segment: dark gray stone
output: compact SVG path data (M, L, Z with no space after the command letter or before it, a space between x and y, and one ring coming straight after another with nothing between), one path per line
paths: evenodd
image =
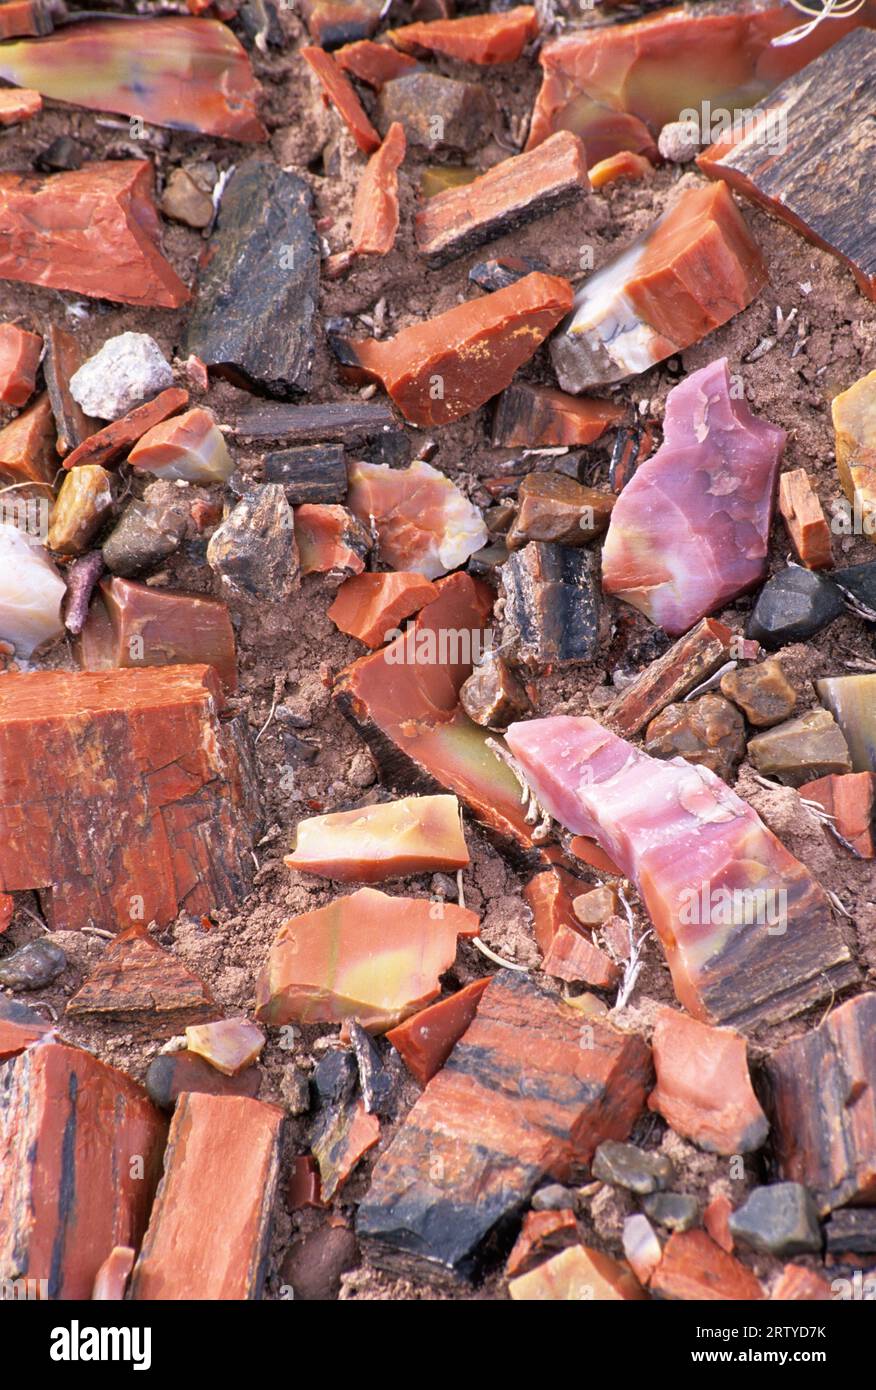
M549 666L563 666L590 660L596 654L599 638L599 586L592 555L586 550L553 543L532 541L511 554L500 570L500 582L505 601L501 648L509 659L535 672Z
M643 1150L632 1144L609 1140L604 1142L596 1149L591 1167L593 1177L613 1185L622 1187L642 1196L665 1190L675 1178L675 1167L665 1155Z
M44 939L37 939L27 944L0 960L0 984L10 989L31 990L44 988L57 978L67 966L67 956L60 947Z
M306 503L329 504L342 503L346 497L348 484L343 445L338 444L325 444L266 453L263 464L264 482L280 484L284 489L287 501L292 505Z
M729 1219L729 1229L735 1240L756 1250L777 1255L783 1258L797 1254L822 1251L822 1237L816 1205L809 1190L799 1183L784 1182L754 1189L743 1204L732 1213Z
M266 484L245 494L228 517L213 534L207 548L207 562L219 577L224 597L279 603L289 598L299 583L299 565L292 513L281 484Z
M549 272L549 267L542 261L529 257L506 257L487 260L476 265L469 271L468 279L479 288L487 292L492 292L506 288L532 272Z
M876 1254L876 1207L868 1208L846 1208L835 1211L826 1225L826 1244L827 1252L838 1256L851 1255L871 1256Z
M576 1205L576 1195L573 1190L559 1184L550 1184L537 1190L532 1197L531 1206L534 1211L563 1210L574 1210Z
M700 1207L696 1198L688 1194L669 1192L656 1192L643 1198L642 1205L644 1211L654 1222L672 1231L684 1232L698 1224Z
M807 640L825 628L844 612L843 595L834 583L822 574L793 564L767 580L759 595L747 627L747 636L756 640L769 650L775 650L789 643Z
M876 621L876 561L835 570L830 574L833 581L850 595L852 601L873 616L867 621Z
M392 1068L390 1057L385 1061L377 1044L356 1019L349 1024L349 1033L358 1069L359 1080L366 1111L382 1116L389 1116L394 1113L401 1077L398 1070Z
M356 1059L352 1051L346 1050L329 1051L315 1067L311 1080L320 1108L334 1109L348 1102L352 1097L356 1089L359 1073Z

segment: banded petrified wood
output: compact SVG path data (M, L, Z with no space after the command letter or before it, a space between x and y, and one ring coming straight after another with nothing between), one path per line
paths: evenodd
M472 1274L492 1241L509 1240L514 1219L542 1177L566 1181L582 1169L603 1139L625 1139L642 1108L650 1076L649 1049L641 1038L598 1023L582 1023L579 1015L523 975L503 970L492 979L481 999L476 1016L442 1068L431 1081L375 1167L369 1192L359 1208L358 1231L376 1262L394 1267L414 1264L420 1273Z
M36 889L52 925L59 930L95 925L114 932L134 921L168 923L182 906L196 914L237 903L250 884L252 832L258 818L246 734L239 721L222 722L223 697L216 673L203 665L100 672L7 674L0 685L0 890Z

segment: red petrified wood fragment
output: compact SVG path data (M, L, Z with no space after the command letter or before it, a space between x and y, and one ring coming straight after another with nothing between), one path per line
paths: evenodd
M132 1280L132 1300L247 1300L261 1297L272 1210L279 1174L282 1109L249 1098L186 1093L180 1097L171 1125L164 1165L164 1172Z
M704 619L670 648L663 656L648 664L605 711L605 719L627 738L637 734L662 710L704 682L728 661L734 635L728 627L714 619Z
M387 255L394 245L399 223L398 170L405 157L406 143L404 128L400 123L393 121L381 146L371 157L360 179L354 199L351 227L351 242L353 251L358 254Z
M753 1091L747 1064L745 1039L731 1030L711 1027L666 1007L660 1011L652 1043L657 1084L648 1101L649 1108L659 1113L676 1132L709 1151L728 1155L756 1150L765 1142L769 1125Z
M93 1016L142 1020L180 1015L202 1017L216 1006L207 987L175 957L158 945L144 925L136 924L119 934L107 947L96 967L67 1005L66 1014L73 1016Z
M576 1244L552 1258L529 1273L511 1281L508 1294L516 1301L622 1301L647 1299L648 1296L628 1267L600 1251Z
M841 1005L817 1028L777 1049L766 1065L770 1085L774 1151L783 1180L802 1183L812 1191L822 1214L844 1204L867 1205L876 1201L876 992L869 991Z
M345 1183L364 1154L376 1145L380 1136L380 1122L377 1115L366 1111L364 1102L360 1096L352 1105L337 1107L328 1117L328 1123L313 1139L313 1151L319 1165L320 1191L324 1201L329 1202Z
M31 333L12 323L0 324L0 401L4 404L19 407L25 404L35 390L35 380L42 349L42 340L37 334Z
M175 918L181 905L195 915L237 903L252 881L251 838L257 803L242 731L237 722L219 722L224 703L216 673L203 665L90 673L43 672L5 675L0 685L0 890L37 889L55 930L95 925L114 931L133 920L163 925Z
M535 271L507 288L464 303L422 323L406 328L392 339L347 341L350 360L366 377L380 382L410 423L426 428L446 423L469 414L506 387L519 367L528 360L571 307L572 291L568 281Z
M0 996L0 1061L5 1061L19 1054L50 1031L50 1025L41 1018L35 1011L4 996Z
M49 1299L90 1299L98 1270L116 1245L139 1245L157 1180L166 1125L139 1085L80 1049L47 1042L32 1047L3 1067L3 1084L0 1088L0 1280L47 1280Z
M339 630L357 638L371 648L377 648L396 635L400 623L438 597L438 590L432 582L418 573L401 571L394 573L366 573L350 578L341 585L327 613Z
M152 400L131 410L128 414L92 434L76 447L64 460L64 467L68 469L84 464L98 464L107 468L118 462L146 432L184 407L188 403L189 393L182 388L172 387L163 391Z
M23 89L8 90L4 89L0 91L0 126L7 126L17 124L30 119L42 109L42 98L39 92Z
M707 1205L703 1213L703 1224L707 1233L716 1244L727 1253L732 1253L734 1248L734 1239L729 1226L729 1219L733 1211L733 1206L729 1198L723 1193L718 1193Z
M600 437L609 426L620 423L627 413L624 407L608 401L575 397L551 388L534 386L527 383L514 383L504 391L497 402L492 437L493 447L534 448L587 445Z
M100 162L84 166L81 170L47 175L8 173L0 174L0 277L145 307L177 308L188 301L191 293L159 251L160 220L152 198L153 170L149 159Z
M386 83L418 66L416 59L398 51L388 45L365 39L345 45L334 52L334 59L339 68L379 91Z
M597 988L608 989L616 984L620 976L618 967L605 952L591 942L581 930L564 923L560 925L542 962L545 973L567 982L584 982Z
M294 530L300 565L300 573L303 577L313 573L333 573L342 578L359 574L364 570L365 558L371 547L371 538L368 532L346 507L338 505L306 503L294 508Z
M733 1257L722 1250L703 1231L694 1230L671 1235L650 1285L651 1291L661 1298L689 1301L757 1300L764 1297L763 1289L754 1274Z
M451 1051L474 1019L481 997L490 982L490 976L473 982L456 993L421 1010L388 1032L386 1036L403 1058L408 1069L421 1085L425 1086L444 1064Z
M510 1278L527 1272L542 1255L577 1242L577 1226L574 1211L567 1209L554 1211L528 1211L524 1217L520 1233L506 1262L505 1273Z
M414 570L432 580L460 566L488 540L488 534L480 512L448 477L426 462L415 460L406 470L360 460L349 465L349 506L361 523L376 534L380 560L396 569Z
M876 772L863 772L825 776L800 786L798 790L800 797L817 802L832 818L831 827L862 859L876 859Z
M0 38L4 39L22 36L38 36L50 33L54 26L50 7L45 0L4 0L0 13Z
M829 900L811 873L784 848L751 808L707 768L652 759L589 718L557 717L511 725L506 739L541 806L575 833L594 836L636 884L665 951L678 997L691 1014L703 1020L744 1024L785 1017L806 1008L858 977L848 949L833 921Z
M458 18L438 19L431 22L411 24L387 31L391 41L404 51L415 53L422 50L442 54L457 60L487 66L514 62L520 57L525 46L538 32L536 10L533 6L521 5L502 13L469 15Z
M297 826L295 851L283 860L289 868L346 882L376 882L423 872L451 871L466 867L470 858L463 834L459 804L455 795L439 795L407 798L349 811L329 814L300 821Z
M367 155L377 150L381 143L380 137L367 116L349 79L330 54L318 47L306 46L300 50L300 55L319 80L323 90L323 101L335 107L359 148Z
M18 482L40 482L52 484L60 466L55 449L55 424L48 396L44 394L0 431L0 476Z
M543 955L547 955L560 928L566 926L574 929L576 919L572 907L574 899L582 890L583 882L562 868L556 867L537 873L524 887L524 897L532 912L534 934L536 943Z
M624 1139L641 1110L650 1073L649 1050L640 1037L588 1020L587 1045L582 1045L581 1016L538 988L527 976L504 970L492 979L481 999L475 1019L432 1080L375 1166L369 1191L359 1209L358 1234L376 1247L382 1262L422 1259L429 1267L470 1273L493 1226L516 1210L544 1177L567 1182L605 1138Z
M779 481L779 508L795 552L801 564L813 569L829 567L833 564L831 533L820 502L806 470L801 468L781 474Z

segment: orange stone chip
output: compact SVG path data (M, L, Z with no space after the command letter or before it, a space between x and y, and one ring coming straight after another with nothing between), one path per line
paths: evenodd
M530 358L571 307L573 295L568 281L535 271L506 288L463 303L425 322L406 328L392 339L347 341L350 358L366 377L379 381L408 420L425 429L466 416L504 389L517 371Z
M9 126L29 120L41 111L43 103L39 92L23 88L19 89L0 89L0 126Z
M344 45L333 53L335 63L343 70L376 90L380 90L386 83L419 66L415 59L387 45L366 39Z
M256 986L257 1018L273 1027L288 1022L340 1022L353 1017L372 1033L383 1033L438 996L441 976L455 960L458 935L475 936L478 930L478 914L451 904L442 904L439 917L431 900L390 897L377 890L366 888L283 923L273 944Z
M616 984L620 976L618 967L605 952L595 945L580 931L565 923L560 926L542 963L545 973L568 982L584 982L596 988L608 989Z
M0 401L4 404L19 407L25 404L35 390L35 380L42 350L42 340L39 335L29 332L12 323L0 324Z
M159 1174L166 1123L139 1085L83 1050L49 1041L30 1048L4 1066L0 1118L0 1278L46 1280L50 1300L90 1300L98 1271L116 1246L138 1246Z
M300 51L301 56L319 80L323 89L323 101L335 107L360 149L370 155L381 145L380 137L368 118L349 79L330 54L322 49L314 46L305 46Z
M594 840L584 836L576 836L571 839L569 847L572 854L581 861L601 872L616 876L621 876L622 871L599 845Z
M488 976L473 982L449 997L421 1010L388 1032L386 1036L403 1058L408 1069L423 1087L442 1067L456 1044L474 1018L479 1001L492 977Z
M13 1017L4 1017L0 1012L0 1062L16 1056L44 1036L50 1029L50 1025L43 1022L33 1011L21 1006L14 1006L9 1011ZM13 1011L20 1007L21 1011L22 1021L18 1019Z
M272 1210L278 1181L283 1110L246 1097L184 1093L180 1098L171 1123L161 1183L132 1280L132 1300L253 1300L261 1297Z
M862 859L876 859L876 772L861 772L845 774L834 774L815 780L798 787L800 797L817 802L832 818L831 827Z
M729 1225L729 1218L733 1211L733 1206L726 1194L718 1193L707 1205L703 1214L703 1223L706 1231L715 1243L727 1253L732 1253L734 1248L734 1240Z
M437 597L439 592L434 583L417 573L401 571L390 573L364 573L346 580L340 587L327 614L341 631L357 638L371 648L377 648L397 635L399 624Z
M791 1264L786 1264L781 1275L770 1296L772 1300L789 1301L832 1301L834 1297L829 1283L813 1270Z
M152 400L138 407L89 436L64 458L64 467L68 469L84 464L99 464L104 467L109 467L118 462L148 431L185 407L189 398L188 392L182 388L172 387L163 391Z
M442 54L457 60L486 66L514 62L520 57L526 44L537 35L538 27L535 7L523 5L497 14L479 14L412 24L389 30L388 35L392 42L404 51L415 52L421 50Z
M404 799L306 819L298 823L295 850L283 860L289 868L345 882L373 882L420 873L464 868L471 862L462 828L459 802L455 796L445 794Z
M516 1301L623 1301L647 1299L648 1295L642 1288L629 1268L601 1252L581 1245L575 1245L563 1251L529 1273L512 1280L508 1285L511 1298Z
M399 221L398 180L397 172L405 157L406 141L403 125L393 121L379 149L372 155L360 179L354 199L351 228L352 250L358 254L386 255L391 251L395 242Z
M643 155L627 150L623 150L598 161L589 170L590 185L594 189L600 189L621 179L639 179L653 172L653 164Z
M525 1214L520 1233L506 1262L505 1273L509 1278L525 1273L540 1256L558 1245L567 1245L577 1241L577 1225L574 1212L570 1209L562 1210L530 1211Z
M206 483L227 483L235 466L211 411L198 407L152 426L141 436L129 455L128 462L133 467L161 478Z
M779 475L779 508L795 552L801 564L812 569L830 567L833 563L831 533L820 502L805 469L801 468Z
M732 1256L726 1253L704 1231L692 1230L672 1234L664 1250L663 1257L651 1281L651 1291L662 1298L686 1301L750 1301L762 1299L765 1295L760 1283L753 1273Z
M246 1019L228 1019L212 1023L187 1027L185 1032L188 1051L202 1057L225 1076L234 1076L256 1060L264 1047L266 1039L262 1030Z
M649 1108L661 1114L673 1130L708 1151L727 1155L754 1151L764 1144L770 1126L753 1090L748 1070L745 1039L731 1029L712 1027L670 1008L661 1009L652 1042L657 1084L649 1099Z
M198 1016L215 1007L212 997L206 986L175 957L156 943L143 924L135 924L120 934L109 944L94 970L68 1004L66 1011L69 1016L98 1016L129 1019L162 1017L167 1015L186 1014Z
M524 897L532 912L535 941L543 955L548 955L555 938L563 926L575 929L575 919L572 904L582 885L582 881L560 867L543 870L528 881L524 889Z
M294 530L300 565L300 575L305 576L315 573L331 573L343 577L360 574L364 570L365 558L371 547L371 539L367 531L345 506L329 504L304 503L294 509Z
M52 484L60 467L55 448L55 423L48 396L45 392L31 405L0 431L0 477L16 482L34 482Z
M0 277L145 307L177 308L188 301L191 293L159 250L160 219L153 201L153 167L148 159L104 161L84 166L81 170L47 175L0 173Z

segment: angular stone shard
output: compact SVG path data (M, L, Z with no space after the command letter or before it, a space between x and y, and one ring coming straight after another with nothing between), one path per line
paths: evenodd
M465 155L478 149L488 138L496 116L495 100L481 84L455 80L429 71L418 70L401 76L383 86L378 98L376 119L381 130L385 131L396 121L402 124L409 143L433 153L445 152Z
M262 476L265 482L282 484L289 505L305 503L342 503L347 494L347 474L344 458L344 451L342 445L318 445L270 452L264 456Z
M379 1264L415 1262L421 1272L471 1274L484 1255L495 1228L503 1229L545 1177L564 1182L589 1159L602 1139L626 1137L641 1109L650 1073L649 1051L642 1039L598 1023L589 1024L589 1047L581 1047L581 1017L519 973L503 971L493 977L481 998L477 1015L375 1166L369 1193L358 1209L358 1232Z
M69 385L72 378L84 361L77 338L53 324L48 329L45 340L46 353L43 365L44 374L57 434L56 446L58 454L64 456L100 428L99 422L88 417L72 396Z
M468 15L458 18L437 19L430 22L410 24L387 31L391 42L404 52L417 53L423 51L442 54L460 61L489 66L514 62L520 57L526 44L536 36L538 29L536 10L533 6L520 5L499 13Z
M585 151L579 140L568 132L559 132L537 150L505 159L467 184L448 189L431 197L416 215L414 225L417 248L431 266L438 267L486 243L580 199L589 191Z
M342 579L362 573L372 542L370 534L346 507L335 505L303 504L294 510L294 530L302 577L314 573L330 573Z
M830 49L775 89L744 121L719 138L696 162L708 176L726 180L734 189L781 218L820 247L833 253L850 268L862 293L876 300L876 237L870 219L860 213L876 193L870 125L873 108L872 80L876 54L876 33L862 26L842 37L832 28ZM826 161L835 172L828 185L818 176ZM871 6L866 23L874 20Z
M396 427L396 416L386 404L355 400L302 406L261 403L251 406L239 416L236 429L237 436L254 439L283 439L296 444L310 444L328 440L338 440L351 445L365 439L382 436Z
M502 731L515 719L524 717L531 712L532 704L525 688L507 662L493 651L487 651L460 689L460 702L463 709L474 722L482 727Z
M464 303L385 340L349 340L345 344L352 362L368 379L379 381L409 422L427 428L455 420L469 414L508 386L516 370L529 359L571 306L572 292L567 280L534 272L506 289Z
M649 1109L657 1111L678 1134L690 1139L707 1151L728 1155L755 1151L764 1144L770 1127L752 1088L747 1062L745 1038L731 1030L710 1027L670 1008L661 1009L652 1042L657 1084L648 1101Z
M93 540L111 514L114 505L113 476L99 465L83 465L66 473L52 511L47 541L48 548L62 555L81 556L87 552Z
M227 607L223 602L208 596L152 587L118 577L103 579L83 632L80 652L84 670L104 670L125 667L204 664L213 666L229 691L237 689L236 651L234 633Z
M721 677L720 691L743 711L749 723L758 728L772 726L790 717L796 707L798 692L788 679L778 658L769 658L761 663L735 669Z
M394 469L386 465L356 461L348 469L349 487L348 504L361 523L376 530L380 559L398 570L412 570L432 580L459 566L487 542L488 536L480 512L448 477L430 464L417 460L406 469Z
M583 882L562 868L554 867L536 874L525 886L523 895L532 912L533 928L536 943L544 956L548 953L555 938L563 926L575 929L577 920L573 908L574 899L580 892Z
M358 39L366 39L378 28L383 11L383 0L302 0L301 11L311 37L320 45L329 48Z
M365 154L371 154L379 148L381 141L379 135L371 123L349 79L330 54L318 47L306 46L300 50L300 55L318 79L322 89L324 103L333 105L358 146Z
M791 1264L786 1264L778 1282L774 1287L770 1296L772 1300L791 1301L832 1301L834 1296L829 1283L819 1275L815 1271Z
M647 727L644 748L649 755L660 758L681 757L693 765L704 766L729 783L734 780L736 769L746 753L745 722L741 714L728 700L713 692L708 692L697 699L667 706Z
M260 1298L264 1279L272 1211L279 1175L281 1133L284 1115L278 1107L242 1097L185 1094L180 1098L170 1128L162 1178L133 1276L130 1295L133 1300L244 1300Z
M339 590L328 612L328 616L342 632L357 638L371 648L378 648L398 635L399 624L438 597L438 588L429 580L415 572L400 571L393 573L365 573L346 580Z
M592 540L607 528L616 497L581 485L565 474L536 472L525 476L518 489L518 511L506 535L506 543L511 551L531 541L551 542L564 546L581 546Z
M364 1154L376 1145L380 1136L380 1122L377 1115L367 1113L363 1099L359 1098L340 1105L327 1113L323 1126L313 1139L313 1152L319 1166L320 1192L323 1202L329 1202L345 1183Z
M858 608L864 612L869 611L872 616L866 620L872 622L876 613L876 560L867 563L850 566L835 570L831 577Z
M492 608L492 594L479 582L460 572L437 582L438 595L407 630L382 650L359 659L338 676L334 694L341 709L369 745L389 787L418 792L453 791L478 820L512 843L528 847L533 839L521 805L519 785L508 767L494 755L487 743L488 733L470 720L458 704L459 689L489 639L484 630Z
M40 1015L25 1005L4 995L0 995L0 1062L4 1062L20 1053L51 1031L50 1026Z
M228 1019L217 1022L187 1027L185 1031L188 1050L206 1060L216 1069L227 1076L235 1076L258 1059L266 1041L263 1031L245 1019Z
M831 409L835 433L837 470L845 493L854 510L850 522L854 525L856 515L859 519L858 529L876 543L876 369L833 399Z
M480 1000L492 977L488 976L473 982L454 994L419 1011L388 1032L386 1037L401 1055L408 1069L421 1086L425 1086L442 1067L456 1044L474 1019Z
M767 272L761 253L726 185L690 188L627 248L588 278L576 295L571 314L551 343L551 358L561 388L576 393L636 375L697 342L746 307L766 284Z
M126 415L91 434L64 458L64 467L70 469L86 464L109 467L117 463L145 433L182 409L188 402L188 392L181 388L173 387L162 392L153 400L134 409Z
M141 436L128 456L129 466L161 478L191 482L227 482L235 467L214 417L210 411L199 407L154 426Z
M850 1256L861 1255L872 1257L876 1252L876 1210L863 1208L857 1209L846 1208L833 1214L826 1226L826 1252L842 1261L851 1263Z
M12 644L18 654L27 659L41 646L61 636L64 630L61 609L66 589L64 581L43 547L35 544L16 526L1 524L0 529L0 640Z
M663 654L644 668L605 711L605 719L625 737L636 735L659 712L704 682L727 662L734 635L725 625L713 619L704 619Z
M398 51L387 44L371 42L368 38L347 44L334 52L335 62L343 71L379 91L388 82L418 67L416 59Z
M692 1230L671 1235L663 1253L663 1257L652 1278L650 1288L653 1294L665 1299L689 1301L752 1301L766 1296L756 1276L731 1255L726 1253L702 1231Z
M59 467L55 446L55 432L51 408L47 395L42 394L13 420L0 430L0 476L13 482L36 482L53 486Z
M166 1124L138 1084L84 1051L49 1041L30 1048L0 1070L0 1278L47 1280L49 1299L90 1299L97 1272L116 1245L139 1245L159 1173Z
M823 678L815 682L816 690L823 705L832 712L845 738L851 758L851 770L855 772L876 771L876 673Z
M288 504L282 487L277 484L266 484L246 494L210 539L207 549L207 559L228 595L243 602L262 601L279 603L291 596L299 584L299 562L292 510Z
M800 1183L784 1182L754 1188L729 1218L729 1229L737 1244L782 1257L805 1253L821 1253L823 1240L816 1207L810 1193Z
M54 21L51 5L44 0L5 0L0 15L0 39L31 35L36 36L51 33L54 27Z
M599 586L593 557L587 552L567 546L533 541L512 554L500 570L500 583L505 602L501 643L503 651L510 652L513 660L534 672L553 666L565 666L589 660L597 651L599 639Z
M813 570L833 566L831 533L819 500L805 469L797 469L782 474L779 480L779 508L795 552L800 563Z
M698 620L754 587L765 576L778 466L786 437L784 431L756 418L743 400L734 399L726 359L721 359L686 378L667 398L663 446L639 467L614 506L602 557L602 588L636 607L673 637L688 631Z
M219 722L224 703L217 677L208 666L174 666L93 673L44 672L6 675L0 685L0 890L36 889L54 930L76 929L89 924L115 931L133 919L163 925L175 919L181 906L195 915L237 903L250 886L252 830L259 817L246 740L240 722Z
M184 490L165 480L155 480L145 488L142 498L135 498L126 506L117 524L104 541L101 554L107 569L116 575L134 576L156 566L176 551L184 539L194 539L197 533L193 516L193 503ZM102 571L99 567L90 577L92 589ZM82 564L92 565L91 557L86 557Z
M68 1004L65 1012L72 1017L97 1017L145 1021L154 1017L162 1020L170 1016L185 1015L199 1017L216 1007L207 987L178 960L158 944L141 923L136 923L119 934L107 947L94 970Z
M285 398L309 390L315 345L314 327L319 286L319 248L312 220L312 193L303 179L266 161L252 161L237 167L224 189L215 230L199 273L197 298L188 325L183 352L197 355L208 367L240 383L254 383L270 394ZM283 322L283 332L277 332L278 320Z
M399 221L398 170L405 157L406 141L403 127L398 123L392 123L380 147L371 157L359 181L354 200L351 227L351 246L356 254L386 255L392 250L397 234Z
M215 1095L241 1095L253 1098L257 1096L260 1086L261 1074L258 1067L251 1066L232 1077L226 1076L202 1058L189 1051L161 1053L150 1063L144 1081L147 1092L155 1104L164 1111L172 1111L183 1092L194 1092Z
M831 818L831 829L862 859L876 859L876 771L822 777L798 787L800 797L819 804Z
M626 1301L647 1299L648 1296L630 1270L604 1253L581 1245L573 1245L526 1274L511 1280L508 1289L512 1301Z
M256 985L257 1018L273 1026L289 1022L338 1022L355 1017L370 1033L385 1032L438 996L440 990L439 977L450 967L456 955L457 935L477 935L478 915L449 903L443 906L441 918L434 916L430 900L389 897L376 889L364 888L327 906L286 921L275 939Z
M651 759L589 718L558 717L512 725L506 739L540 805L574 833L593 836L636 884L668 959L677 996L695 1019L743 1026L793 1015L856 978L857 972L833 919L828 898L809 871L788 852L746 803L707 769L692 767L680 759L667 763Z
M440 795L408 798L302 820L297 825L295 850L283 859L288 868L345 882L374 882L426 872L451 871L466 867L470 860L462 828L459 804L455 795Z
M620 970L610 957L579 930L562 922L558 928L542 963L542 967L546 974L571 983L585 983L598 989L612 989L620 980Z
M506 1263L505 1272L509 1279L527 1272L540 1261L540 1257L577 1243L577 1225L573 1209L559 1210L529 1211L524 1217L520 1233Z
M256 101L261 89L254 77L247 54L229 28L213 19L165 16L145 18L91 19L65 27L43 39L6 44L0 52L0 78L38 90L45 97L93 110L115 112L153 124L246 142L264 142L268 135L257 115Z
M2 323L0 327L0 404L22 407L29 399L35 388L36 373L40 362L43 340L36 334L30 332L13 323Z
M753 765L762 775L776 778L785 785L798 786L814 778L852 772L852 765L848 745L841 729L828 710L817 709L757 734L748 743L748 756Z
M146 307L178 308L189 300L190 293L159 249L159 218L152 199L153 169L149 159L109 161L87 165L78 171L46 175L7 173L0 175L0 278ZM78 25L65 32L71 33L84 27Z
M876 992L868 991L840 1005L816 1028L778 1048L766 1062L774 1150L781 1178L803 1184L813 1192L821 1215L845 1204L872 1205L876 1192Z
M108 421L118 419L142 403L174 385L173 372L158 344L147 334L127 331L107 339L99 350L80 366L70 380L70 393L82 409L94 417Z
M492 439L493 447L518 448L538 448L587 445L600 437L609 426L620 423L626 415L626 409L609 401L573 397L551 388L533 386L527 383L513 383L499 398L494 419Z

